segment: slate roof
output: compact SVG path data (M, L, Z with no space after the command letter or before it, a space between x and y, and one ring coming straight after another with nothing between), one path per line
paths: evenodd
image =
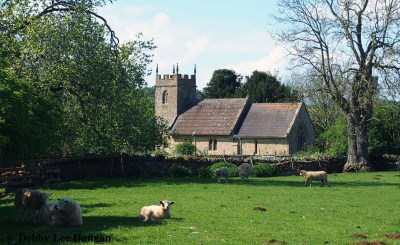
M256 104L255 102L251 107L236 137L243 138L286 138L303 103L262 103Z
M236 99L205 99L182 114L179 115L171 131L172 134L189 135L212 135L233 135L237 125L240 121L241 116L245 110L248 98L242 98Z

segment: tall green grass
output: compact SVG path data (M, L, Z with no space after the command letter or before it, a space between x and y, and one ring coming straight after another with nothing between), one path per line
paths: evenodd
M228 183L217 184L215 179L164 178L150 179L94 179L61 183L39 189L52 194L51 202L63 197L73 198L81 204L84 223L82 227L62 228L31 226L28 221L19 225L14 224L15 214L12 195L0 200L0 210L1 244L46 244L42 242L23 241L25 237L41 236L60 244L72 244L72 242L61 242L60 239L74 239L74 235L78 233L81 237L106 236L112 239L104 244L261 244L282 244L282 240L289 244L352 244L364 241L360 238L352 238L352 234L361 234L367 237L366 241L382 241L389 244L400 244L400 240L381 237L385 234L400 234L400 172L380 172L378 173L354 173L330 175L329 180L332 187L319 187L319 183L315 182L312 188L304 187L303 177L299 176L264 178L252 178L246 183L237 178L230 179ZM171 219L163 222L140 222L138 217L141 208L146 205L155 204L164 199L176 201L171 207ZM93 244L93 242L84 242L81 244Z

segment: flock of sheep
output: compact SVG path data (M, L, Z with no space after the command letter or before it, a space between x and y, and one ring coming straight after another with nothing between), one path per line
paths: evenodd
M19 223L21 218L21 212L24 212L23 218L25 218L26 213L30 211L32 215L32 223L37 225L56 226L78 226L83 224L82 219L82 214L80 206L77 202L69 198L64 198L60 199L56 202L48 203L50 195L39 191L25 188L16 191L14 204L16 211L16 222ZM139 217L141 221L151 221L168 219L171 217L170 212L170 206L175 202L166 200L162 200L159 205L144 206L141 210ZM321 181L321 186L328 185L330 188L327 178L327 173L324 171L307 171L301 170L299 174L305 177L305 186L311 186L312 180L317 180ZM239 166L239 175L242 179L247 181L248 177L252 174L253 168L251 164L244 163ZM225 167L222 167L214 171L218 180L216 181L220 184L223 177L227 183L229 175L229 168Z
M26 214L30 211L32 215L32 223L37 225L58 226L75 226L82 225L82 214L80 206L77 202L69 198L64 198L60 199L56 202L48 203L50 195L39 191L25 188L17 190L15 197L14 204L16 211L16 222L19 223L21 212L23 212L23 218L25 218Z
M300 175L305 177L305 186L309 185L311 188L312 182L313 180L317 180L321 181L321 186L328 185L330 188L330 185L327 179L328 174L324 171L310 171L300 170ZM247 181L248 177L252 174L253 169L252 165L251 165L247 163L242 163L239 167L239 175L242 179ZM225 178L225 182L227 182L229 175L229 168L225 167L221 167L221 168L215 170L215 173L214 173L218 180L216 181L221 184L221 178Z

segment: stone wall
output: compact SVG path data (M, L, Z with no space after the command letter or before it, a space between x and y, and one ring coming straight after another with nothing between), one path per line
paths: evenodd
M200 169L210 166L214 163L224 161L232 163L238 166L244 162L250 162L250 157L236 156L218 156L206 158L170 158L147 156L97 156L81 158L73 158L53 160L41 160L24 163L25 167L39 167L44 169L48 168L61 170L60 176L62 180L72 180L88 178L97 178L138 177L165 177L170 176L170 170L173 165L177 165L184 166L192 170L192 175L197 177ZM342 172L343 167L346 161L346 157L340 158L333 158L320 160L300 159L295 159L291 157L280 157L269 156L258 159L252 159L253 164L268 163L276 166L278 171L278 176L298 175L300 169L309 170L323 170L328 172L329 174ZM399 158L395 157L390 158L386 157L371 157L374 169L378 171L396 170L400 170Z

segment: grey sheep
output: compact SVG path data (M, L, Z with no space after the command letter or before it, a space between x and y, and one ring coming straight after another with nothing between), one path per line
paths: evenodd
M26 188L18 189L15 195L14 205L16 209L16 223L19 223L20 219L21 212L25 211L23 217L24 219L27 212L30 211L32 215L34 224L36 223L34 213L36 212L42 207L47 204L48 200L49 200L50 194Z
M221 167L221 168L215 170L215 175L218 179L217 182L220 183L221 183L221 178L225 178L226 183L228 181L229 173L229 168L225 167Z
M247 182L248 177L251 176L253 170L253 166L251 164L247 163L242 163L239 167L239 176L240 176L242 180L246 180Z

